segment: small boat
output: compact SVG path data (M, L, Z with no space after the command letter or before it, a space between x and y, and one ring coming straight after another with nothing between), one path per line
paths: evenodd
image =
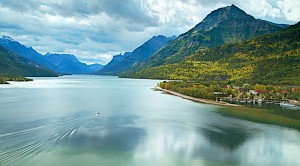
M280 106L285 107L295 107L295 104L291 104L287 102L282 102L281 101Z
M266 103L268 104L272 104L273 102L269 100L267 100Z
M279 101L275 101L275 103L273 104L279 105L282 103Z

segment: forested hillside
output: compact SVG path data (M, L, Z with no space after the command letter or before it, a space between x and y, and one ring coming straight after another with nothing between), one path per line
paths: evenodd
M102 69L100 71L96 72L96 74L109 75L117 75L123 72L131 69L135 64L144 60L166 45L170 40L174 39L174 37L172 37L168 38L162 35L157 35L159 36L154 36L143 44L137 48L131 53L128 55L127 53L120 62L116 63L110 63Z
M209 49L199 51L182 62L174 64L169 64L152 68L145 68L136 72L125 73L120 77L150 78L161 79L186 80L193 81L221 81L231 83L246 83L281 84L300 85L300 25L298 23L286 29L272 34L265 35L249 40L233 44L227 44Z
M57 74L39 65L34 62L20 56L0 46L0 83L4 83L5 81L12 80L25 80L27 79L21 77L27 76L31 77L46 76L58 76Z
M155 67L160 66L166 64L171 64L179 62L198 51L227 43L234 43L239 42L256 37L261 35L270 33L278 31L282 29L286 25L280 25L266 21L254 18L253 16L249 15L235 5L231 5L211 12L203 21L198 24L193 28L185 33L181 35L176 39L171 42L166 46L162 49L157 52L146 60L140 63L136 64L134 70L138 70L142 68L149 67Z

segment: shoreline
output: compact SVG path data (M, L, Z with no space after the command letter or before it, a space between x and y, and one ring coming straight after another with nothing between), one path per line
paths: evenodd
M160 87L156 86L155 89L161 91L168 93L175 96L182 97L180 98L191 100L191 101L203 103L216 105L223 106L240 107L241 105L232 104L220 101L215 101L206 99L198 98L193 97L189 96L176 92L170 90L164 89Z
M218 109L218 113L219 112L224 115L227 116L240 119L247 120L260 123L276 125L284 127L293 128L299 130L300 130L300 120L291 118L292 117L287 117L282 115L269 113L269 112L258 109L253 108L241 107L239 107L243 105L239 105L227 103L220 101L221 102L204 99L198 98L197 98L185 95L172 91L164 89L160 87L155 87L156 90L162 91L172 95L180 97L184 99L193 100L191 101L197 102L216 105L221 106L228 106L221 109Z

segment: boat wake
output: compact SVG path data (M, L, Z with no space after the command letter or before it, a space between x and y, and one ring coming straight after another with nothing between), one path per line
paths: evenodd
M54 145L62 141L67 138L74 136L78 130L82 127L95 116L85 116L85 117L68 120L61 122L53 124L41 126L14 132L6 133L0 135L0 165L8 165L17 159L25 159L35 152L37 152L43 148L49 146Z

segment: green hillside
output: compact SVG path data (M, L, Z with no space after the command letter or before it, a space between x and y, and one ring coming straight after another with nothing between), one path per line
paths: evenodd
M11 80L20 81L24 81L28 79L22 78L27 76L29 77L50 76L58 76L57 74L47 69L46 69L39 65L25 58L21 57L18 55L0 46L0 83L5 83L3 82Z
M209 49L199 51L182 62L174 64L169 64L157 67L143 69L135 72L126 73L120 76L123 77L148 78L162 79L183 80L195 81L199 82L204 81L221 81L231 83L252 83L273 84L300 85L300 26L299 23L286 29L275 33L261 36L254 39L232 44L226 44Z
M283 26L257 19L246 13L234 5L221 8L216 10L210 13L205 19L190 30L183 34L160 50L143 62L139 63L134 66L133 70L137 70L141 68L150 67L155 67L160 66L166 64L171 64L176 63L183 60L188 56L193 54L198 51L227 43L234 43L253 38L261 35L275 32L281 30Z
M104 67L102 69L95 73L95 74L104 75L117 75L121 73L130 69L131 69L132 65L133 65L146 59L164 46L171 40L174 38L172 37L168 38L162 35L157 35L159 36L154 36L143 44L137 48L129 55L125 57L123 57L123 60L119 62L112 65L111 63Z

